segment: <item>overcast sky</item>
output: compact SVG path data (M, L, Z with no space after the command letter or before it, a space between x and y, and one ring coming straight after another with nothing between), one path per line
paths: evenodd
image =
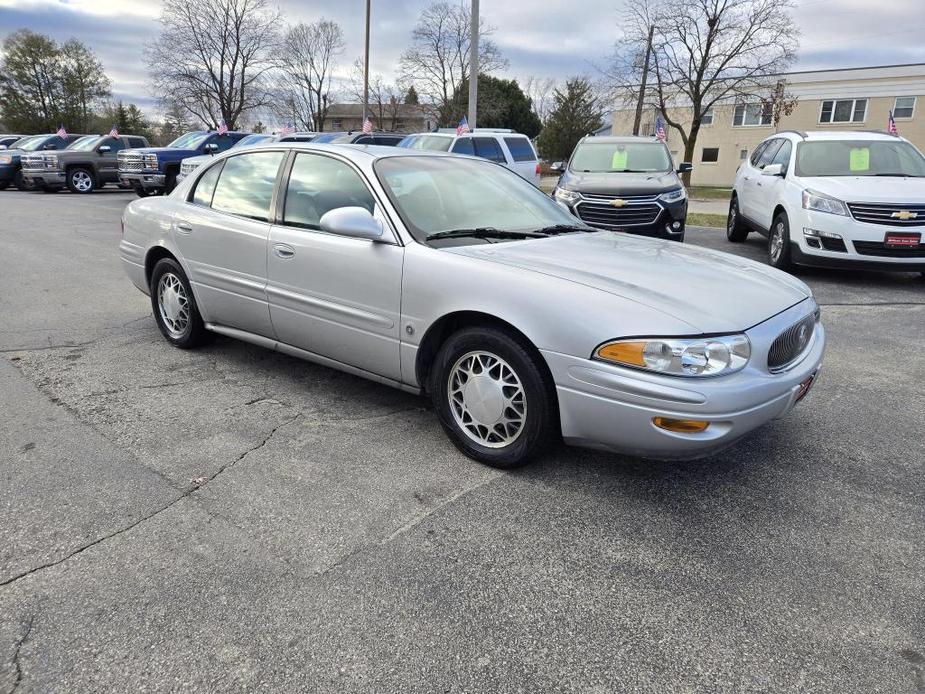
M561 79L579 73L594 74L594 66L604 62L620 32L620 0L481 0L481 14L496 29L493 37L510 63L505 76L522 80L531 75ZM159 30L160 0L0 0L0 38L21 27L48 34L61 41L74 36L89 45L101 57L116 97L151 109L153 103L145 88L146 70L140 54L144 44L156 40ZM795 18L802 32L800 58L795 70L918 62L925 62L925 42L918 40L925 31L923 0L890 0L874 4L867 0L799 0ZM421 10L432 0L372 0L371 70L392 78L401 52L408 44L411 30ZM323 16L341 23L348 46L342 60L341 73L347 77L353 58L362 55L364 0L277 0L287 21L312 21Z

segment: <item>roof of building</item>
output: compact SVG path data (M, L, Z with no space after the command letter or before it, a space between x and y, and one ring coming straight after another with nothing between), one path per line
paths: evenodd
M423 107L415 104L398 103L394 105L388 104L383 106L384 116L391 119L394 111L397 118L417 118L426 116ZM350 117L363 118L364 108L362 103L335 103L329 106L326 115L327 119L334 117L341 118ZM378 106L371 104L367 109L367 113L372 116L377 116Z

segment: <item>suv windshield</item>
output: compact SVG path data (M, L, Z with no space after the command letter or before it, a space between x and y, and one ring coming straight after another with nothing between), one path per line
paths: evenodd
M415 239L422 242L435 233L459 230L488 230L501 235L507 232L533 232L556 226L575 227L582 223L531 184L507 169L486 161L436 156L396 156L380 159L374 166L377 175L390 199ZM468 241L455 240L451 243L464 243Z
M454 138L437 135L415 135L404 138L398 145L399 147L417 150L440 151L448 152Z
M90 135L79 138L66 148L70 150L85 151L93 150L94 146L104 137L100 135Z
M600 142L584 141L577 146L569 164L569 169L574 172L598 173L631 172L647 173L669 171L673 169L670 157L664 145L657 142Z
M210 133L206 132L190 132L179 137L169 144L168 147L182 149L197 149L208 137Z
M798 145L796 157L796 175L808 177L827 176L902 176L925 177L925 158L910 144L901 140L889 141L883 140L804 141Z

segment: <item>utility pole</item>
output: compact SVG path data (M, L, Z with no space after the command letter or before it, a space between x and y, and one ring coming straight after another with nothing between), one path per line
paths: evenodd
M654 25L652 25L649 30L643 70L638 96L633 129L633 135L638 136L639 132L643 107L643 103L647 80L647 74L649 66L654 30Z
M479 55L479 0L471 0L470 32L470 60L468 106L468 112L467 121L470 129L476 129L477 106L478 74L479 67L478 63Z
M365 31L364 73L363 106L363 124L364 126L368 118L368 105L369 101L368 97L369 87L369 56L370 34L370 10L371 0L366 0Z

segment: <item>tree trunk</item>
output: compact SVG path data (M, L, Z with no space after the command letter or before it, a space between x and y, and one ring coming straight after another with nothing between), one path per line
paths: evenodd
M685 145L683 161L688 162L693 164L696 147L696 143L699 132L699 123L693 123ZM691 172L682 173L682 182L686 189L690 187Z

